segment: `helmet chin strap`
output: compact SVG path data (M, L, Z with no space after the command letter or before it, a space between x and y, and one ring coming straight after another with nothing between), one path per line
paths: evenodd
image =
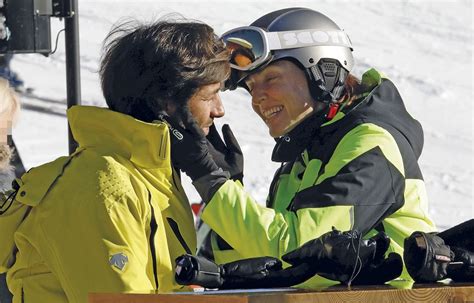
M312 113L313 113L313 107L309 107L304 111L298 115L298 116L291 120L289 124L284 130L284 134L286 134L290 132L293 129L303 120Z

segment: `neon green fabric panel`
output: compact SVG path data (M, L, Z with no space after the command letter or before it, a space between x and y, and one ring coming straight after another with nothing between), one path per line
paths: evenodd
M302 209L295 213L290 211L279 211L259 205L239 186L232 181L227 181L218 191L204 210L202 216L203 220L243 257L268 256L278 257L298 247L305 242L331 230L332 225L344 231L349 229L351 224L351 212L352 206L336 206L321 208Z
M402 158L396 142L389 132L382 128L372 123L365 123L357 126L347 133L338 144L332 156L326 166L323 174L316 180L316 184L319 184L327 178L335 176L343 167L362 154L378 146L382 151L386 158L399 170L402 175L404 175L404 167Z

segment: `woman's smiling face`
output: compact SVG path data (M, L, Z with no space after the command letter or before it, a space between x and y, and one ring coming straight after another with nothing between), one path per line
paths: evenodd
M287 60L279 60L269 65L260 71L250 75L245 81L252 97L252 105L253 109L263 120L267 124L271 136L276 138L286 134L314 109L314 102L309 91L307 79L303 71L296 65L292 62Z

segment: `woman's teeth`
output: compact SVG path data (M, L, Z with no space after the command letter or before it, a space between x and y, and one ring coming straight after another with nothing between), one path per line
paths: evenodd
M263 116L267 119L271 118L273 116L279 112L282 111L283 107L284 106L277 106L272 108L271 108L262 112Z

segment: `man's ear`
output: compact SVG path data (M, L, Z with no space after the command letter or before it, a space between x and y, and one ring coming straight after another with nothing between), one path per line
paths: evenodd
M171 102L170 101L166 102L165 110L167 115L175 120L181 127L185 128L186 115L185 113L190 110L187 110L187 105L183 106L181 106L175 102Z
M166 102L166 112L169 116L173 116L176 112L177 111L177 107L175 103L171 102L167 101L169 102Z

